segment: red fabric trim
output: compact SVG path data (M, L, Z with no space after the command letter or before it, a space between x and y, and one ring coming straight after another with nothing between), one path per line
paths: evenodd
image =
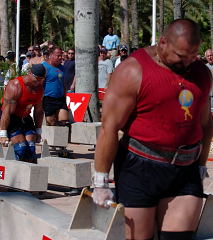
M134 153L140 156L147 158L151 160L153 160L161 162L171 163L172 161L173 160L169 160L164 158L160 158L147 154L136 149L131 147L132 146L128 146L128 150L129 150ZM176 161L172 164L183 166L189 165L196 161L196 160L187 161L183 162L181 160L181 162L177 160L174 160Z

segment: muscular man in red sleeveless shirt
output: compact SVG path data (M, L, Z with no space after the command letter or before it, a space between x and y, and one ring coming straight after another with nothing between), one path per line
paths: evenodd
M41 128L43 117L42 101L43 91L43 82L45 78L46 71L42 64L33 65L29 74L25 76L18 77L10 81L5 90L3 98L2 114L0 124L0 140L3 144L10 139L14 145L14 149L15 155L17 160L27 161L32 162L36 162L35 145L35 141L40 141L41 135ZM30 115L32 107L34 107L34 122Z
M113 74L109 87L104 99L102 117L102 128L100 132L96 148L93 200L98 205L107 207L110 200L114 198L109 186L109 171L114 160L116 192L116 201L125 205L126 235L127 240L149 240L153 239L156 223L158 228L160 240L190 240L197 226L202 206L203 190L202 182L206 172L206 163L212 137L212 120L210 111L209 94L211 83L211 76L209 71L203 63L196 60L201 40L199 29L196 23L188 19L178 19L169 24L160 38L157 45L136 51L127 59L120 64ZM123 130L125 136L118 142L118 130Z

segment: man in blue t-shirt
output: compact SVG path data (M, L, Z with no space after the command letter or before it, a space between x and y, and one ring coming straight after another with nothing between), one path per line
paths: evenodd
M61 48L57 47L53 47L50 51L48 60L43 62L43 65L46 69L46 78L44 82L44 88L43 107L46 119L47 126L48 125L60 125L63 123L65 124L68 120L69 119L68 114L68 110L66 102L66 98L64 84L64 69L62 65L61 66L62 58L62 52Z
M74 85L75 69L75 50L73 49L69 49L68 52L68 60L65 61L64 66L64 84L66 92L69 91L74 92L75 88L74 90L75 84Z
M102 46L106 48L107 49L109 54L112 56L116 55L118 48L120 44L120 40L118 36L113 33L113 27L109 27L108 30L108 35L105 36L103 40Z

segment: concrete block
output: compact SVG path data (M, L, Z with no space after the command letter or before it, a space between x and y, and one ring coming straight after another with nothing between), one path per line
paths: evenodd
M0 158L4 158L4 154L2 144L0 144Z
M45 138L42 143L42 145L41 158L45 157L49 157L50 155L49 147L47 143L47 141Z
M7 160L16 160L15 156L14 149L12 142L9 142L8 148L6 149L6 153L4 159Z
M70 220L70 216L64 213L49 205L44 203L27 193L16 193L0 193L0 208L1 212L0 219L0 239L11 240L32 240L36 239L41 240L45 239L56 240L78 240L75 238L71 238L69 233L67 229L69 225Z
M47 190L48 182L48 167L42 166L35 164L20 161L14 160L0 160L0 185L3 185L8 187L15 188L27 191L45 191Z
M123 240L124 238L122 231L124 228L123 219L121 222L118 218L120 214L124 220L122 209L109 210L98 207L97 211L101 211L103 213L93 217L86 215L82 211L80 215L81 219L86 218L92 223L94 217L100 223L96 223L95 227L91 226L87 228L70 228L70 222L71 216L70 216L51 206L39 200L27 193L16 193L0 193L0 238L7 240L32 240L36 239L43 240L86 240ZM108 231L103 233L102 229L96 228L97 225L105 225L106 222L108 227L104 227ZM87 214L92 207L89 205L84 205ZM90 203L96 206L92 201Z
M213 220L212 222L213 216L213 195L209 195L206 201L202 212L201 217L197 231L195 240L202 240L213 239Z
M46 157L42 158L39 158L37 161L40 166L46 166L49 168L48 183L51 184L76 188L79 188L92 185L91 184L91 160L81 159L71 159L56 157Z
M101 122L94 122L90 123L84 122L78 122L73 124L72 123L71 136L71 141L72 143L76 143L87 144L96 145L96 141L100 130L101 124Z
M65 126L64 127L60 126L46 126L42 125L42 139L46 139L48 144L48 145L53 146L57 146L66 147L68 143L68 138L69 128Z
M84 234L85 230L91 229L97 229L97 235L103 240L121 240L125 239L124 232L124 209L123 205L114 203L108 209L97 206L93 201L92 196L91 198L92 193L85 188L82 192L81 197L70 224L70 228L72 231L72 233L78 229L78 237L81 239L86 239Z

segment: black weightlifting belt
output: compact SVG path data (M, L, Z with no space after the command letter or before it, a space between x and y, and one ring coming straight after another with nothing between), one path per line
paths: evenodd
M148 159L177 165L184 166L189 165L198 160L199 157L202 149L202 144L200 143L195 144L191 145L187 145L181 146L175 150L165 150L154 149L147 146L133 138L126 136L124 136L121 140L122 145L127 146L128 150L138 155Z

